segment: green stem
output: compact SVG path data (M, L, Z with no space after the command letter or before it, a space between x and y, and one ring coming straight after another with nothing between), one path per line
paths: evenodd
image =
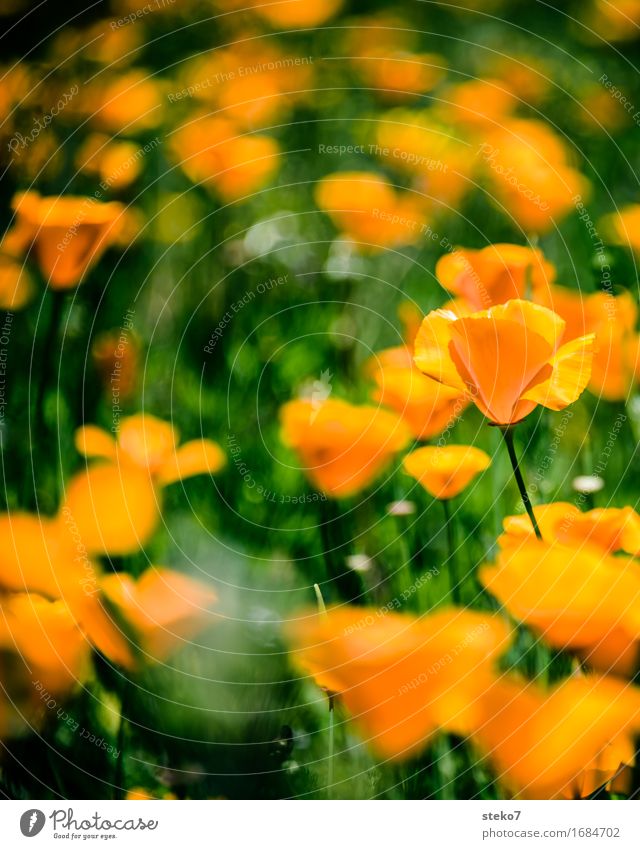
M539 528L519 465L515 450L513 436L513 427L504 425L501 429L508 452L515 478L523 504L532 524L536 537L542 541L542 536Z
M117 738L117 749L118 753L115 766L113 794L114 798L124 798L126 794L124 786L124 752L126 727L127 721L125 713L128 709L128 705L130 688L130 681L125 679L121 690L120 703L120 721Z
M333 793L334 771L335 730L334 715L334 698L333 694L328 694L329 711L328 734L328 757L327 780L327 798L331 800Z
M58 338L66 292L54 289L51 294L52 303L45 336L41 351L39 376L35 396L35 439L36 443L42 437L46 427L45 410L45 395L52 376L58 350Z
M448 566L449 582L451 598L454 603L460 603L460 593L461 589L458 572L456 565L454 529L448 499L442 499L441 501L443 508L448 549L448 558L447 562Z

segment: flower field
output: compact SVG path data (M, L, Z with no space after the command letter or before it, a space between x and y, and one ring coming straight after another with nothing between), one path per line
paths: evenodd
M114 0L93 6L8 0L0 10L3 50L0 72L0 430L2 470L0 517L0 794L7 799L632 799L640 797L640 344L637 259L640 254L640 1L583 0L554 4L521 0L399 0Z

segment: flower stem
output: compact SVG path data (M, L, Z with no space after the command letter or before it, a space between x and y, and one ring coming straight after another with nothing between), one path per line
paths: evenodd
M523 504L531 521L535 535L539 540L543 539L539 528L519 465L515 450L513 436L513 428L509 426L501 427L501 429L512 466L515 478Z
M41 360L38 380L35 392L35 417L34 438L37 443L41 439L46 428L45 409L45 395L52 377L53 370L58 354L58 339L66 292L54 289L51 294L51 308L41 352Z
M328 758L327 781L327 798L331 799L333 794L334 772L335 733L334 698L334 694L328 694L329 711L328 726Z
M126 743L126 728L127 722L126 713L129 709L130 681L124 678L120 694L120 720L117 737L117 757L115 765L113 793L115 798L124 799L126 794L126 790L124 786L125 778L124 770L125 768L125 757L124 750Z
M454 531L449 503L448 499L441 499L445 520L445 525L448 549L448 561L447 559L450 592L452 601L457 604L460 600L460 594L461 588L456 566L455 547Z

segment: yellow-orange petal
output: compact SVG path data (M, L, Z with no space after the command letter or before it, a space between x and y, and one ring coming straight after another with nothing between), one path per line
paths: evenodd
M462 492L476 476L490 465L492 459L483 451L473 446L455 445L448 445L443 447L426 446L413 451L404 458L403 465L406 472L417 480L430 494L439 499L449 499Z
M447 386L454 388L463 394L467 392L467 387L457 370L449 350L453 325L456 320L456 315L452 312L441 310L437 310L428 314L424 319L416 336L414 361L418 369L428 376Z
M163 463L170 459L175 449L178 438L178 432L172 425L146 413L141 413L126 418L121 424L118 439L118 447L126 458L142 468L147 469L154 474L162 467Z
M338 399L328 399L316 402L313 398L288 402L281 408L282 434L283 442L295 450L302 462L303 469L314 484L327 494L337 498L352 496L368 485L387 467L395 453L405 447L410 438L410 432L400 417L393 413L368 405L353 405Z
M213 622L216 616L210 609L217 599L216 593L204 583L174 570L163 567L150 567L136 580L124 573L111 574L102 579L99 593L86 602L77 615L89 638L100 651L115 662L128 668L133 668L145 661L163 659Z
M553 410L561 410L578 399L590 380L595 340L595 334L589 334L566 343L559 348L550 361L552 372L547 378L529 388L521 397L525 400L529 400Z
M541 251L514 244L492 244L480 250L457 249L441 257L436 264L435 275L444 288L464 298L472 308L479 310L514 299L526 297L528 285L532 290L545 289L555 276L555 268L543 258Z
M369 744L381 755L392 758L407 758L419 751L439 728L468 735L483 717L482 693L494 678L493 663L507 646L511 636L510 629L495 616L458 609L442 610L419 619L403 614L382 613L377 609L346 607L330 609L326 614L302 615L287 625L286 630L294 660L322 686L338 693Z
M149 540L159 521L159 497L148 471L126 464L105 463L96 465L74 476L68 484L64 505L72 516L83 544L89 554L100 554L125 555L135 552Z
M0 514L0 536L4 541L0 554L0 588L5 590L37 592L52 599L61 597L66 598L93 583L99 573L96 565L92 563L73 534L74 530L66 517L56 519L20 512Z
M477 731L476 739L493 763L496 773L512 791L523 797L548 799L577 795L584 768L605 752L610 743L623 735L630 737L640 729L640 690L624 682L592 676L575 677L565 680L548 694L533 685L525 686L504 681L497 684L486 695L487 719Z
M535 381L545 379L551 371L548 361L553 353L552 343L527 326L516 321L498 318L489 315L480 318L476 315L459 319L451 325L450 356L475 402L485 416L497 424L508 424L518 421L534 409L535 403L521 400L524 392Z
M20 310L30 302L34 293L34 286L28 271L24 266L11 257L4 255L0 255L0 308L6 310Z
M496 320L504 319L518 323L539 335L546 340L555 352L562 339L566 327L564 319L552 310L542 305L521 299L514 299L502 304L496 305L486 312L486 314ZM475 316L486 315L484 313L476 313Z
M41 682L49 691L62 692L85 678L89 670L89 645L79 629L66 603L60 600L50 601L34 593L17 593L0 600L0 648L18 653L29 669L30 677L29 685L34 687L36 682Z
M156 481L161 486L165 486L177 481L200 474L215 474L226 464L226 457L220 446L216 442L206 439L188 441L180 446L175 451L160 467L156 475Z
M116 455L116 443L112 436L105 430L94 425L86 425L77 429L74 437L74 441L77 451L87 457L93 458L114 459Z

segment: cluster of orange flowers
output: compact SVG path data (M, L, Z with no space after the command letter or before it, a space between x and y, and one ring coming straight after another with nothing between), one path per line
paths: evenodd
M15 736L47 719L42 692L61 698L85 683L92 674L91 655L97 649L111 662L131 671L164 658L213 622L216 594L209 585L172 569L151 565L136 576L104 569L101 556L133 554L148 542L160 520L162 487L196 474L216 472L225 462L220 447L210 440L196 440L180 444L174 427L149 415L136 415L123 420L117 441L96 426L82 427L75 436L79 452L96 460L69 480L58 514L51 518L16 511L0 516L0 525L5 543L0 554L0 606L2 613L3 692L0 701L0 737Z
M640 691L627 680L635 675L639 658L640 516L630 507L581 511L572 504L554 503L535 508L536 529L528 516L506 517L495 564L487 564L478 572L481 583L501 604L505 614L488 614L455 607L417 617L346 605L315 614L304 612L288 626L295 660L327 691L338 696L376 752L386 758L410 758L442 730L470 739L511 794L543 798L586 796L603 786L621 792L628 790L634 756L633 737L640 732ZM334 497L350 496L375 480L412 438L424 440L448 430L468 404L474 404L490 423L508 431L539 406L560 411L577 400L586 387L607 398L624 398L638 379L636 314L630 296L581 295L554 285L555 270L539 251L512 245L492 245L480 251L458 250L443 257L435 268L439 283L456 298L428 314L417 327L413 309L402 310L408 334L415 344L384 351L366 366L375 383L374 397L391 411L329 399L320 406L312 399L292 400L282 411L283 439L296 450L312 482ZM491 458L476 446L441 443L417 448L404 457L403 468L437 500L452 499L489 466ZM509 620L527 625L550 647L569 651L581 663L571 677L549 689L499 667L515 633Z

